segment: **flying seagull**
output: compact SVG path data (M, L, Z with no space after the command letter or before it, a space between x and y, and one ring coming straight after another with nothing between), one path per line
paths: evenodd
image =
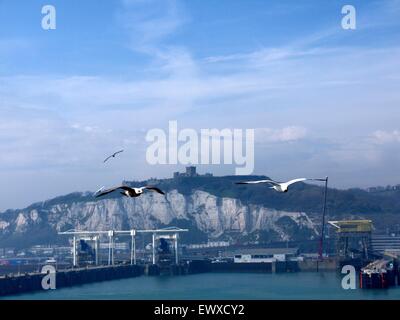
M270 188L274 189L279 192L287 192L290 185L295 183L298 182L308 180L305 178L297 178L299 179L294 179L287 182L277 182L273 180L266 180L248 181L238 182L235 184L251 184L268 183L272 185Z
M121 185L123 186L119 186L104 190L103 189L103 188L99 189L99 191L95 193L95 197L100 197L119 189L124 190L120 192L120 193L125 196L130 197L137 197L143 194L144 190L148 190L156 192L160 194L165 195L163 191L156 187L152 186L145 186L137 188L132 188L125 186Z
M103 161L104 163L111 158L115 158L116 155L123 152L125 150L121 150L119 151L118 151L114 153L108 157Z
M105 187L103 186L97 190L94 194L95 195L99 193L104 190Z

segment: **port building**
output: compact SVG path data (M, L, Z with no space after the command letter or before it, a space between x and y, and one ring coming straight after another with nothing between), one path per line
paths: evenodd
M400 236L388 235L372 235L371 240L372 247L374 252L381 253L385 252L386 251L396 252L400 252Z

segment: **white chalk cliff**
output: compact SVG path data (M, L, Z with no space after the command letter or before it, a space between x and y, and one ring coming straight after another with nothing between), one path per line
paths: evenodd
M278 240L289 240L296 239L293 227L297 230L306 230L308 239L318 235L317 227L305 212L286 212L258 205L246 205L234 198L221 198L197 189L188 195L184 195L173 189L164 197L154 193L147 193L137 198L119 197L115 198L95 199L86 193L77 193L66 201L54 201L39 203L22 210L16 210L8 214L9 219L4 219L4 212L0 217L0 235L27 234L39 226L56 231L64 231L68 229L91 230L126 229L132 228L141 229L161 227L172 223L177 220L184 220L191 221L193 226L207 234L209 238L218 238L228 232L233 232L244 235L259 231L273 232ZM288 228L288 222L292 226Z

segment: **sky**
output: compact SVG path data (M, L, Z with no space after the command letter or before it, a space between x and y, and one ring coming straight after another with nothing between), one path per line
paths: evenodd
M175 170L184 171L184 165L151 165L145 160L149 143L145 138L148 131L155 128L167 130L169 121L177 121L179 129L234 128L255 130L255 174L264 174L279 181L299 177L329 177L330 185L339 188L400 184L400 0L358 1L318 0L280 1L234 0L106 0L53 0L45 1L0 0L0 210L24 207L32 203L75 191L92 191L127 180L170 177ZM356 29L342 29L342 6L351 4L356 10ZM198 165L198 171L220 175L235 174L235 165ZM53 5L56 10L56 30L43 30L43 5ZM119 157L104 164L102 159L121 148L125 150Z

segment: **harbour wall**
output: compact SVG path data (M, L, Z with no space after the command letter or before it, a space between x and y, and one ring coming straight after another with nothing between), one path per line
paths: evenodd
M189 263L188 268L188 273L216 272L247 272L270 273L276 273L297 272L301 270L297 261L282 261L259 263L236 263L232 262L212 263L206 260L194 260Z
M268 263L236 263L232 262L214 263L208 260L192 260L178 265L173 265L161 267L157 265L123 265L76 268L64 270L58 270L56 273L56 287L60 288L111 280L135 277L143 275L151 276L168 275L181 275L202 273L209 272L231 272L246 273L250 272L267 273L280 273L306 271L329 270L331 271L336 270L336 264L332 262L319 262L318 267L315 261L305 263L296 261L279 261ZM37 273L27 273L19 275L0 276L0 296L10 295L14 295L22 293L42 290L42 280L45 274Z
M124 266L106 266L86 268L81 268L65 270L60 270L56 272L56 287L59 288L85 284L89 283L105 281L139 276L143 274L144 269L142 266L132 265L126 265ZM27 273L22 275L6 276L0 277L0 296L11 295L22 293L42 290L42 280L45 274L37 273Z
M326 258L323 260L309 260L299 261L298 263L298 267L300 271L305 271L303 272L310 271L308 272L329 271L334 271L338 270L339 265L337 259L330 258Z

